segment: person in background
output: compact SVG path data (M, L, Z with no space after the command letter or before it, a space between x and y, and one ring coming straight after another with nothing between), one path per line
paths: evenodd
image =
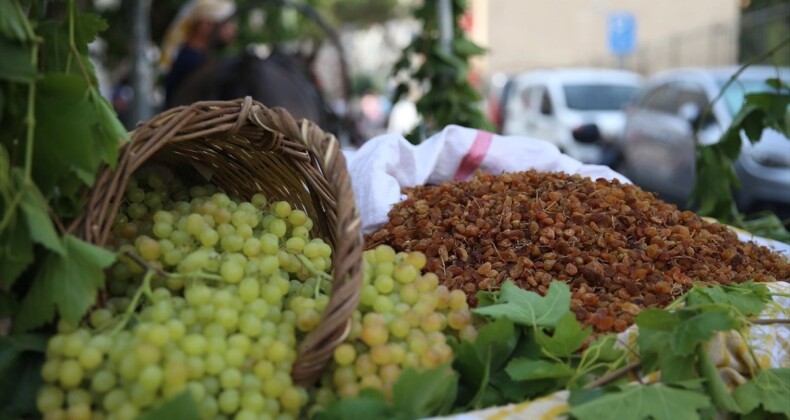
M234 40L236 35L236 25L232 18L236 10L236 6L233 0L192 0L181 9L166 34L161 63L162 67L166 74L165 83L165 107L169 108L178 90L186 80L208 62L212 55L220 51Z

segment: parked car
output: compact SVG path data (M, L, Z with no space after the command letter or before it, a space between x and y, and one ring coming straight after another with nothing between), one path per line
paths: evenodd
M743 104L745 93L773 89L765 84L765 79L779 77L785 81L790 80L790 68L750 67L724 92L722 98L714 104L707 117L703 117L704 111L738 68L705 68L690 68L669 70L651 77L645 90L628 112L622 140L623 164L619 169L635 183L660 194L663 198L682 206L686 204L695 184L696 176L696 146L693 133L696 127L700 126L699 142L704 145L717 142ZM741 155L735 166L742 185L735 195L739 208L743 211L751 211L756 203L779 203L784 206L790 204L790 141L775 130L764 130L761 140L753 146L744 135Z
M507 135L524 135L545 140L557 145L563 152L581 161L591 163L603 163L604 149L619 137L624 123L624 106L637 97L644 84L644 79L636 73L621 70L582 68L557 69L529 71L513 77L508 88L502 112L503 123L501 133ZM603 139L592 143L577 141L571 133L575 128L588 123L596 124Z

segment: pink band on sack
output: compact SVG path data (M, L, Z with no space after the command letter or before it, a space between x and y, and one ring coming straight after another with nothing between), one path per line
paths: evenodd
M464 156L453 179L458 181L467 179L468 177L478 169L486 155L493 139L493 134L489 132L478 130L475 138L468 153Z

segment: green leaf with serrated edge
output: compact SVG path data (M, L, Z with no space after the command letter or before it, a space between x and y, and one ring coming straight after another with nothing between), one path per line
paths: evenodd
M505 370L512 379L525 381L532 380L562 378L566 378L574 375L574 370L565 364L547 360L535 360L519 358L511 360Z
M24 223L18 223L12 222L9 228L0 233L0 286L10 289L16 280L34 260L33 245L30 235Z
M563 379L555 379L520 381L512 379L504 370L492 376L488 387L496 389L501 397L501 401L496 401L494 405L500 405L508 403L520 403L526 400L543 396L563 388ZM482 407L489 407L490 405L484 395Z
M316 420L335 420L358 419L400 419L405 417L398 414L394 408L389 404L381 392L370 388L362 390L357 397L341 399L334 401L324 410L318 412L314 418Z
M617 340L617 336L614 334L607 334L603 335L599 335L587 348L583 353L587 356L598 362L610 363L619 360L625 354L625 350L615 347Z
M457 388L458 375L447 365L442 365L436 368L420 371L407 367L400 375L393 387L393 401L395 409L401 412L408 413L416 418L423 418L447 413L455 400Z
M551 336L547 335L540 329L535 330L537 342L544 348L544 350L557 357L565 357L569 356L578 350L592 333L592 328L588 327L583 329L573 313L568 311L558 321Z
M647 329L647 330L670 331L677 327L680 324L681 320L677 313L667 312L669 311L653 308L649 308L640 312L635 319L636 324L640 330Z
M14 327L16 331L25 331L42 325L53 319L55 307L64 319L75 324L95 302L97 290L104 285L104 275L103 270L116 260L113 253L85 242L71 235L63 236L64 255L48 253L38 270L36 278L27 294L22 301Z
M152 409L147 411L140 416L138 420L163 420L186 419L195 419L200 418L200 412L197 403L193 397L191 392L187 390L165 401Z
M98 120L97 126L98 132L97 136L98 142L103 148L103 155L106 157L104 162L107 162L114 168L118 156L119 144L128 140L128 133L118 118L117 115L108 102L99 93L94 87L89 90L90 99L96 109Z
M568 404L573 407L578 406L605 396L609 392L616 392L617 390L616 386L609 386L590 388L584 388L571 390L568 400Z
M603 419L638 420L649 418L656 420L695 420L700 418L698 411L710 406L709 397L694 391L673 388L662 384L652 385L623 385L618 392L612 392L600 397L573 407L569 413L578 420L592 419L597 420Z
M672 351L676 354L685 356L693 354L697 346L709 340L716 332L738 329L740 325L739 321L734 317L730 311L722 308L701 313L694 316L681 322L672 334L672 341L671 345Z
M463 341L454 349L455 355L453 367L461 376L462 384L468 389L471 396L468 402L472 403L479 402L479 398L482 394L492 373L499 371L510 358L519 341L520 333L514 327L513 323L505 319L499 319L484 325L479 331L475 342Z
M35 133L34 154L35 163L33 171L34 179L44 195L50 197L56 186L67 178L77 176L89 185L93 182L93 177L103 162L112 163L118 151L110 151L109 143L117 147L117 139L111 140L96 135L95 127L99 124L98 115L90 99L85 82L78 76L59 74L51 74L38 82L38 97L36 103L36 120L47 122L38 126Z
M473 309L474 314L487 316L493 318L505 318L522 325L529 326L541 326L553 327L562 316L570 309L570 290L564 282L556 281L552 282L545 297L533 292L522 289L510 281L506 281L502 286L497 303L486 307Z
M48 205L46 200L35 185L29 185L24 188L22 199L20 206L25 217L30 235L34 242L39 243L54 252L63 255L65 251L61 243L60 238L53 224L48 212Z
M713 287L703 287L695 286L686 294L686 301L689 306L708 304L720 304L732 306L747 317L761 313L771 299L770 290L763 284L748 281L744 283L725 286L718 285Z
M676 355L671 349L671 344L672 332L644 329L640 329L637 338L637 343L643 367L643 372L648 373L652 372L658 369L661 371L661 377L663 382L670 384L677 382L693 379L696 373L695 368L695 358L693 355L687 356Z
M37 72L31 60L31 48L0 36L0 51L2 51L2 59L0 59L0 80L6 80L11 82L24 83L30 83L35 79Z
M768 369L759 371L753 379L741 385L733 391L733 396L735 400L740 406L744 413L749 413L760 407L769 412L790 416L790 369L786 368L779 369Z

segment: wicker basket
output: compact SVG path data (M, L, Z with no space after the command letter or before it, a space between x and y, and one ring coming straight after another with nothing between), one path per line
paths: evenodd
M256 193L263 193L268 197L289 202L307 212L314 220L314 233L328 241L333 247L333 283L332 294L319 326L306 336L301 345L292 373L295 383L306 386L315 382L331 359L334 348L346 338L350 327L350 318L358 303L362 277L362 242L359 217L345 161L336 138L307 120L296 121L283 109L269 109L248 97L240 100L201 102L165 111L140 126L133 132L131 141L122 147L117 168L103 168L89 194L85 211L67 229L87 241L102 246L106 244L129 178L142 165L150 161L164 164L172 168L190 167L226 192L249 198Z

